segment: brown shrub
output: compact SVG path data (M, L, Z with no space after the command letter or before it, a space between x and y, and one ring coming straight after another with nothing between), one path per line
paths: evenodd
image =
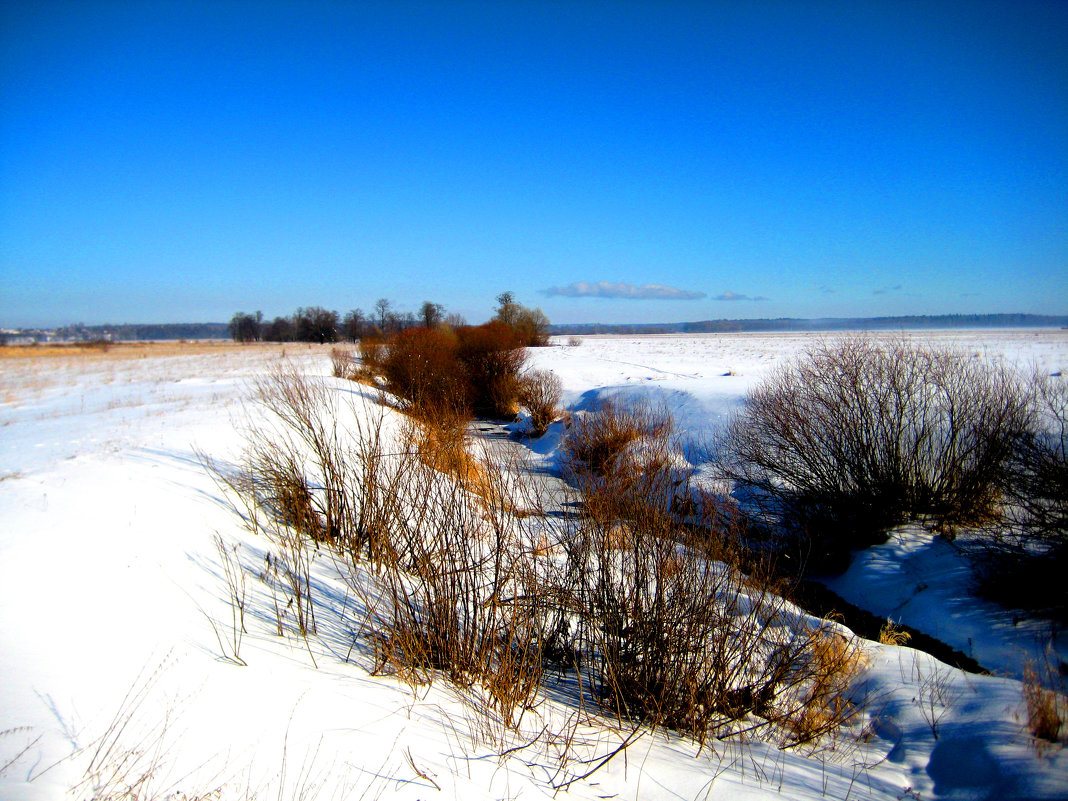
M380 371L386 355L387 350L386 345L383 339L376 337L365 337L359 340L359 348L360 360L365 371L371 374Z
M759 560L748 559L744 573L739 546L747 536L740 518L710 496L702 496L674 466L678 452L668 437L673 425L669 415L644 408L623 410L610 404L585 417L567 448L580 469L577 475L581 501L576 522L562 542L568 558L553 594L564 599L578 624L571 643L557 650L581 653L589 683L602 703L617 715L675 729L703 744L710 738L763 729L777 732L785 747L808 742L837 730L857 712L846 693L860 661L856 641L830 624L815 622L783 599L781 584ZM680 521L683 506L687 524Z
M526 357L513 328L499 321L493 321L480 326L456 329L458 340L456 355L465 368L468 385L468 398L472 413L498 419L513 418L517 412L521 373Z
M402 332L391 340L382 367L389 391L408 402L411 413L423 418L452 417L462 414L466 406L466 370L457 358L455 338L448 331L441 329L413 328Z

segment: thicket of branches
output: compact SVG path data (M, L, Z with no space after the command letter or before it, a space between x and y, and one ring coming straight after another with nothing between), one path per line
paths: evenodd
M1025 382L1013 370L948 351L936 351L902 341L852 340L815 346L748 393L744 407L731 424L723 445L725 470L760 511L775 520L812 548L811 559L833 557L878 540L890 526L918 519L942 531L998 520L1002 507L1002 491L1011 460L1032 425L1033 413Z

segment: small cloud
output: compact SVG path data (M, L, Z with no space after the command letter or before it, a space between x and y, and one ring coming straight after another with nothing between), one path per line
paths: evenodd
M577 282L561 287L551 287L542 291L549 296L613 298L618 299L691 300L703 298L707 293L683 290L672 287L653 284L638 286L626 283L599 282Z
M878 295L883 295L888 294L894 292L898 292L902 290L902 285L900 284L873 290L873 294Z
M758 295L760 296L751 297L743 294L739 294L729 290L727 290L714 298L714 300L721 301L745 301L758 302L770 300L766 296Z

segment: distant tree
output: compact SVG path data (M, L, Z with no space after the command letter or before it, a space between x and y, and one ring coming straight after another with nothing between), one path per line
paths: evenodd
M467 326L467 319L461 314L454 312L449 314L444 318L443 323L450 328L455 329L462 327Z
M531 309L516 302L513 292L506 291L496 297L498 307L494 320L502 323L511 328L515 333L516 338L522 345L532 347L544 346L548 344L549 321L545 314L538 308Z
M298 308L294 318L296 333L296 339L300 341L320 343L336 342L338 338L339 321L337 312L317 307Z
M521 306L516 321L513 326L519 340L528 347L543 347L549 345L549 320L539 307L532 309Z
M428 328L433 328L440 324L444 315L444 307L440 304L424 301L420 309L420 320L423 327Z
M494 319L510 326L514 326L516 322L521 307L516 303L514 294L510 291L506 291L499 294L496 298L498 304L498 308Z
M294 341L296 332L292 318L279 316L273 319L270 323L265 326L263 337L265 340L275 342L287 342Z
M230 335L235 342L247 343L260 340L262 336L262 312L258 311L254 315L241 312L235 313L230 322L228 328Z
M386 298L380 298L374 303L375 317L375 321L382 333L386 333L389 329L389 322L391 315L392 303Z
M355 308L347 313L344 318L342 323L341 332L344 339L355 342L362 338L365 334L365 330L368 326L368 322L361 308Z

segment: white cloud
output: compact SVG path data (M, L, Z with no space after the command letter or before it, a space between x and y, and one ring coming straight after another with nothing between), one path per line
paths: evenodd
M705 297L707 293L684 290L672 287L654 284L639 286L626 283L616 283L603 281L593 282L580 281L561 287L551 287L542 291L548 296L612 298L616 299L693 300Z
M770 300L765 296L760 295L753 297L743 294L736 293L730 290L727 290L714 298L714 300L721 301L748 301L757 302Z

